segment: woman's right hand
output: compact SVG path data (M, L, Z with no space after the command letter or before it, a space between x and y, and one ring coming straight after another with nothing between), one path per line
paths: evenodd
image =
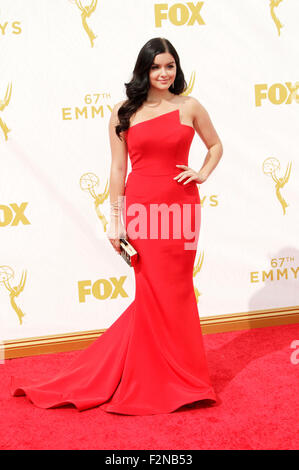
M128 239L127 233L123 224L118 218L119 217L114 217L112 216L110 220L109 228L107 234L109 240L115 250L116 251L120 254L121 254L120 243L120 238Z

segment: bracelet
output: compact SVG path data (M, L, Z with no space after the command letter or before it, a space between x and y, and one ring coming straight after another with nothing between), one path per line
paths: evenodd
M120 201L112 202L110 202L110 215L113 216L119 216L123 207L123 202L122 197Z

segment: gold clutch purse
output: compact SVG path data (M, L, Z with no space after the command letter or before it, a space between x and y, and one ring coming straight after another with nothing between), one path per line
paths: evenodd
M129 241L123 238L120 238L120 245L121 255L130 267L136 266L137 261L138 257L138 254L136 250L131 244Z

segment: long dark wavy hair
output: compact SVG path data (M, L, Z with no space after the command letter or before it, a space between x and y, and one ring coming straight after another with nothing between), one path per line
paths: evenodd
M183 72L180 65L180 59L173 45L165 38L157 37L149 40L141 49L138 55L133 72L131 82L125 83L127 99L121 106L118 111L119 124L114 127L117 135L121 139L120 133L126 131L130 126L130 118L141 106L143 102L147 100L148 91L150 87L149 72L155 57L158 54L167 52L172 55L176 63L176 75L175 80L169 89L173 94L179 95L187 89L187 84L185 80Z

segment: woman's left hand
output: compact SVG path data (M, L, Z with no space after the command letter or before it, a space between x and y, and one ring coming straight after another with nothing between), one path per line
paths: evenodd
M173 178L179 182L188 177L190 177L182 184L186 184L191 181L195 181L195 183L200 184L207 180L207 176L203 173L201 171L197 172L191 168L185 165L177 165L175 166L183 168L186 170L184 171Z

